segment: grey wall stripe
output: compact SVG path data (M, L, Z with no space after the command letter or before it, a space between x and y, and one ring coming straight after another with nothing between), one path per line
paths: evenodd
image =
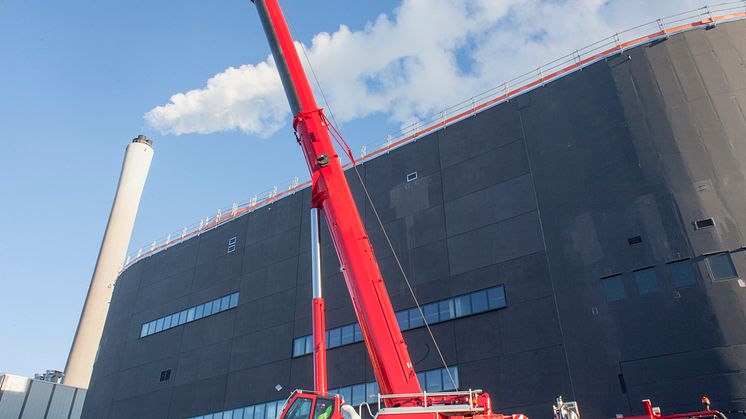
M52 387L45 412L43 418L46 419L48 415L54 395L55 391L58 386L57 384L56 384L52 386Z
M28 399L33 387L34 381L32 380L31 379L27 390L24 395L24 400L19 414L18 419L21 419L23 415Z
M72 412L75 405L79 390L78 388L75 388L73 396L71 400L70 406L67 417L69 419L71 419Z

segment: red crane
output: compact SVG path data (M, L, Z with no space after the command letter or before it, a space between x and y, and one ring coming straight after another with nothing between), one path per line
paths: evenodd
M254 0L274 57L293 116L293 125L297 140L304 154L312 179L312 207L322 210L338 255L364 340L382 396L382 414L386 411L407 416L436 416L443 412L457 416L490 416L496 419L504 416L492 414L489 395L480 391L460 392L424 395L419 383L393 309L367 233L361 220L343 171L339 156L334 148L329 134L330 124L316 102L283 15L277 0ZM316 393L296 392L284 410L283 417L296 417L298 412L310 409L318 396L327 394L323 335L323 301L319 295L314 295L314 356ZM336 397L335 408L340 406Z
M283 15L277 0L252 0L256 5L265 32L293 115L293 127L312 177L312 208L323 212L339 259L380 391L378 416L400 419L444 419L447 415L459 419L470 417L477 419L526 419L522 414L504 415L493 413L490 396L480 391L424 393L418 381L367 233L362 222L343 171L339 156L335 150L330 137L331 125L316 102ZM327 393L324 312L324 302L321 294L319 265L313 265L314 279L313 311L315 391L294 391L279 419L340 419L358 415L338 397ZM661 416L646 399L644 403L645 415L633 417L629 419L648 418L657 419L725 417L721 412L709 410L708 400L707 411ZM566 416L556 410L555 417L575 417L566 412ZM319 228L315 220L311 230Z

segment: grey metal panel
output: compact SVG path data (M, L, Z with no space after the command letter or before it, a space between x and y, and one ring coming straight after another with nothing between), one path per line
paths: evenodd
M537 212L532 212L483 227L448 239L450 271L452 275L456 275L471 270L533 253L543 250L543 241Z
M75 399L71 408L70 411L69 419L79 419L81 418L84 405L87 395L87 390L81 389L77 389L75 393Z
M534 210L536 206L532 180L530 175L525 175L486 188L446 203L445 207L448 235L455 235L489 224L496 222ZM464 214L470 215L466 218Z
M57 385L54 390L46 415L43 419L67 419L73 405L76 388L59 385Z
M21 417L19 418L24 419L28 419L43 418L49 404L52 394L53 388L55 385L51 383L37 380L32 380L28 392Z
M492 185L500 183L510 179L524 175L529 171L524 141L518 140L486 152L452 166L447 167L443 169L443 195L446 202L471 193Z
M24 402L31 383L31 379L10 375L3 375L2 386L0 389L0 419L19 419L21 415Z

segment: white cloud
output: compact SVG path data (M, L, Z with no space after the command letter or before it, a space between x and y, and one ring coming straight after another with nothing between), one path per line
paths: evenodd
M402 4L389 15L381 15L358 31L343 25L334 33L320 33L314 37L307 51L337 119L347 121L378 113L387 115L391 120L402 123L428 115L583 46L608 36L616 31L700 5L699 0L632 0L618 1L596 0L402 0ZM144 116L149 124L163 133L205 133L237 129L264 137L270 136L290 120L289 110L273 60L269 58L259 64L231 67L209 79L206 87L172 95L168 104L154 108Z

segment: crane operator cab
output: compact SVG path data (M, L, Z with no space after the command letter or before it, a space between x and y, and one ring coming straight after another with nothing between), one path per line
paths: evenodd
M341 396L337 395L325 395L297 390L290 396L286 405L278 419L361 419L350 405L344 405Z

